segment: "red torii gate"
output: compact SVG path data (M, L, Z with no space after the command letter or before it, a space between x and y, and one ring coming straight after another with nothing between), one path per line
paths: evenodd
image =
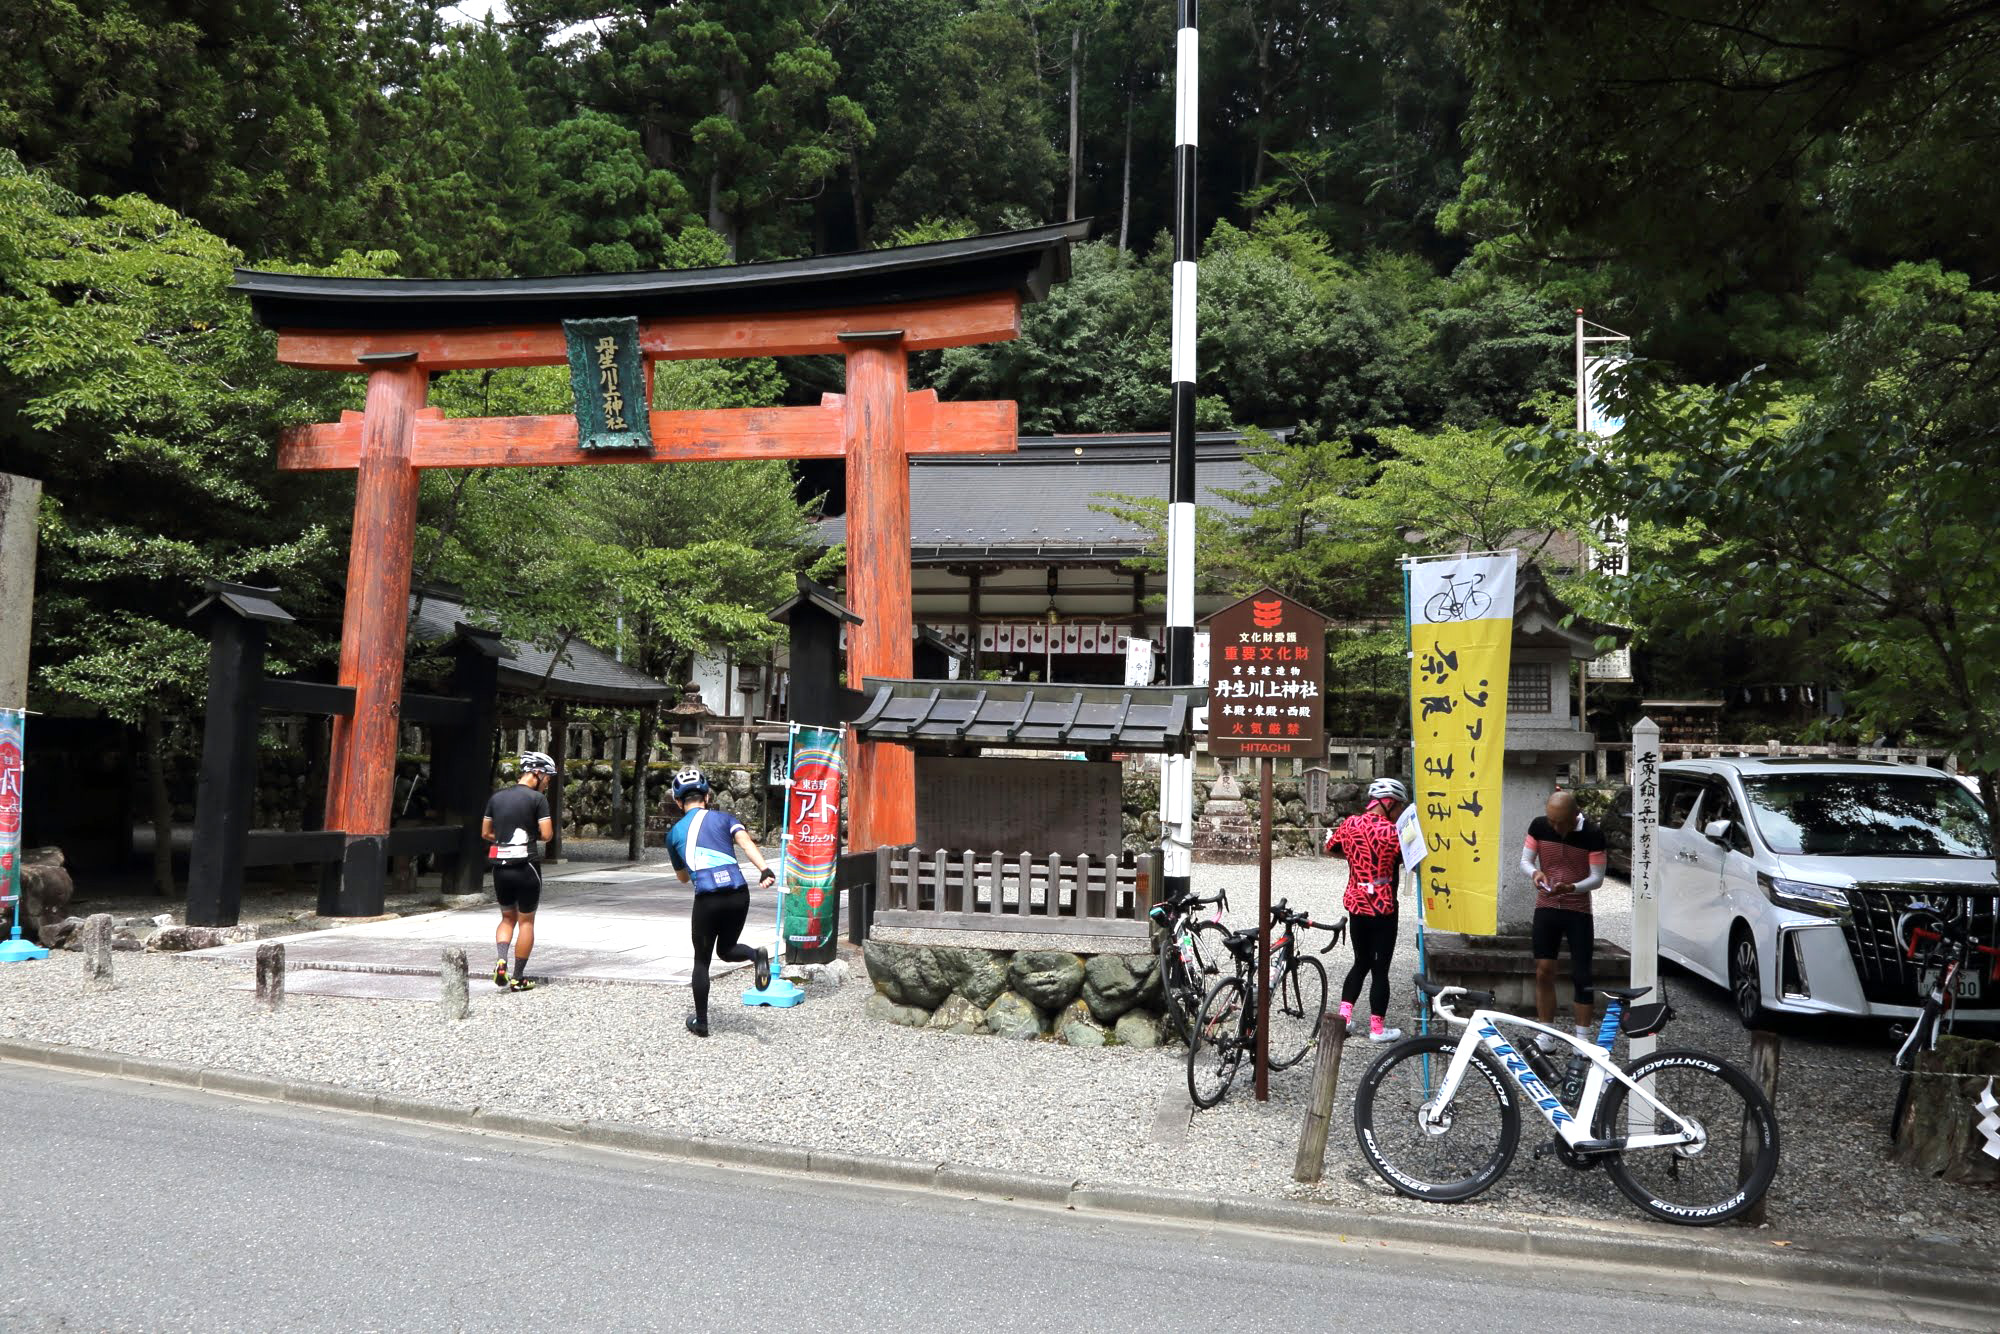
M911 675L909 454L1012 451L1017 413L1013 402L940 403L933 392L907 390L908 353L1017 337L1022 306L1068 275L1068 245L1086 235L1087 222L919 246L705 270L508 280L349 279L238 271L234 287L250 296L258 321L277 330L282 365L368 375L364 411L285 432L277 462L283 470L356 470L357 486L339 670L340 684L354 688L353 714L334 719L325 826L380 847L390 827L420 469L449 467L534 466L788 458L845 458L847 470L848 603L863 620L849 634L849 680ZM575 416L448 419L426 404L429 375L445 370L566 364L565 319L636 316L649 399L653 360L833 354L846 359L845 391L811 407L650 412L652 450L585 450ZM914 768L909 750L885 744L854 744L850 753L850 845L858 850L914 840ZM357 913L379 912L382 877L377 876L344 904Z

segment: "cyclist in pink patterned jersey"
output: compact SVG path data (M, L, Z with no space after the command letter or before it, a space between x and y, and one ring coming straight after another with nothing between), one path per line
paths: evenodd
M1364 981L1370 978L1370 1041L1381 1043L1399 1039L1402 1031L1384 1026L1390 992L1389 974L1398 932L1396 880L1402 852L1394 821L1408 800L1406 790L1398 780L1383 778L1369 785L1365 810L1346 819L1328 834L1324 851L1331 853L1338 844L1350 865L1343 903L1349 914L1349 933L1356 956L1343 984L1340 1013L1350 1032L1356 1032L1353 1011Z

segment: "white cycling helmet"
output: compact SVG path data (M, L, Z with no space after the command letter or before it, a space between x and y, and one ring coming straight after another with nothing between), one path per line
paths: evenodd
M519 767L523 773L553 775L557 772L557 766L550 756L541 752L530 751L522 754Z
M1367 788L1367 799L1371 802L1378 799L1389 799L1401 804L1408 804L1407 790L1400 781L1392 778L1376 778Z

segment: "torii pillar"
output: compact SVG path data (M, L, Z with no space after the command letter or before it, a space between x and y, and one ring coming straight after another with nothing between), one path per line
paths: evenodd
M260 322L279 331L277 360L286 365L368 375L364 412L286 432L278 457L281 470L355 470L356 502L339 681L354 690L353 712L334 723L326 824L348 835L349 912L379 912L382 877L367 870L382 859L391 818L419 473L433 467L554 466L843 456L848 470L848 602L864 621L850 633L849 678L909 676L913 659L908 458L915 453L993 453L1016 448L1013 402L947 403L907 387L908 352L1017 337L1022 305L1068 274L1068 245L1088 233L1086 221L952 242L737 268L551 279L432 281L323 278L238 271L236 289L249 294ZM575 416L447 419L425 403L429 375L444 370L565 364L564 319L634 317L647 374L658 359L836 354L846 359L846 391L812 407L648 412L653 448L644 452L586 449ZM865 849L914 841L914 763L902 747L855 743L850 751L850 847Z
M863 621L849 630L849 684L856 689L866 677L908 678L912 673L913 635L908 456L905 437L907 358L900 336L857 340L847 356L843 424L847 445L847 600ZM849 741L849 847L863 849L913 843L916 837L914 802L914 754L905 746Z

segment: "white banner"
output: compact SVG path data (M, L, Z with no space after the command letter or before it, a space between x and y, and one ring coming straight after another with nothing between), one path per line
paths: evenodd
M1412 624L1446 624L1496 618L1512 619L1515 599L1516 553L1511 552L1428 559L1410 565L1410 603Z

